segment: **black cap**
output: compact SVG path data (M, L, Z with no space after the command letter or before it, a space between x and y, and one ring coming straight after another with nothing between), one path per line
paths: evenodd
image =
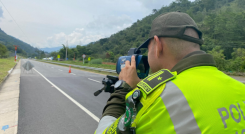
M195 22L188 14L184 13L177 11L179 12L172 12L164 14L159 15L158 17L153 20L149 36L148 40L139 47L140 48L147 48L150 40L156 35L156 36L161 37L168 37L177 38L192 42L202 45L203 43L202 36L202 32L198 30L198 28ZM192 28L198 33L199 37L200 38L195 38L184 34L187 28Z

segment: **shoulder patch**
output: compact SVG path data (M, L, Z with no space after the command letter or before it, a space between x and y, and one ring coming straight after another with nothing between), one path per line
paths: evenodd
M147 95L151 93L153 91L159 86L166 82L171 80L175 78L177 74L176 72L170 72L169 70L163 69L147 77L138 83L137 86L143 90L144 90Z

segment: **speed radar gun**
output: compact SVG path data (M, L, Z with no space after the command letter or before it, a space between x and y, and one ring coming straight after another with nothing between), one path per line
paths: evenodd
M136 68L137 74L140 79L143 79L147 77L149 73L149 66L147 58L147 56L145 56L141 55L141 53L140 48L132 48L128 51L128 55L127 56L123 56L119 57L118 62L117 60L116 70L117 74L120 74L121 70L121 69L125 67L125 63L127 60L131 62L131 58L134 54L136 63ZM96 91L94 94L94 96L98 96L104 89L104 93L105 92L113 93L115 89L114 88L115 83L119 80L117 76L113 76L107 75L106 78L103 78L102 83L105 86L100 90Z

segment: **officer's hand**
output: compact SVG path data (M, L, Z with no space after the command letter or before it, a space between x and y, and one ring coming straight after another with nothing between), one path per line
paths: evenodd
M131 63L130 65L130 61L126 61L125 63L125 67L121 69L121 71L119 75L119 80L124 80L130 87L134 89L141 80L137 75L136 68L135 56L132 56L131 59Z

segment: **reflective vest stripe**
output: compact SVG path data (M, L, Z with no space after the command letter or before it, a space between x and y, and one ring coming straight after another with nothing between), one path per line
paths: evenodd
M174 125L174 128L176 132L176 134L183 134L187 133L192 134L201 134L201 131L199 127L198 126L192 111L185 97L182 92L173 82L170 81L166 83L166 86L164 90L161 95L160 95L167 110Z
M98 127L96 131L96 134L102 134L107 128L108 127L114 122L116 121L116 118L112 116L104 116L100 121L98 125Z

